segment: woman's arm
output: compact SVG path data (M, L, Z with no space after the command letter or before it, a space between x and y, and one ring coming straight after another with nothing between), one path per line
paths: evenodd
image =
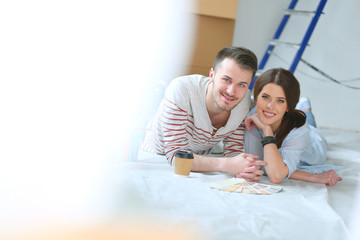
M289 169L286 164L285 164L281 155L275 143L270 143L272 144L267 144L263 147L264 151L264 161L267 162L267 166L265 166L265 169L268 176L271 182L276 184L280 183L283 179L287 177L289 173ZM270 126L265 126L264 130L264 137L269 136L274 136L274 134Z
M342 181L342 178L338 176L336 172L334 170L330 170L322 173L316 174L311 173L307 172L301 171L296 170L293 174L291 174L289 178L292 179L306 181L306 182L319 183L325 184L329 186L331 186L335 185L338 181Z
M272 183L280 183L283 179L287 177L289 173L289 169L284 162L282 157L275 143L271 143L265 145L263 149L264 151L264 160L268 165L264 167L269 178ZM252 130L252 127L256 127L263 131L264 137L269 136L274 136L274 133L271 127L262 123L257 116L256 114L250 116L245 120L245 124L248 130Z

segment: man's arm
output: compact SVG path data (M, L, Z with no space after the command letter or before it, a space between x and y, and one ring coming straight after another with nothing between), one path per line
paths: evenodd
M197 155L194 155L194 160L193 165L191 170L197 172L206 172L217 171L226 172L238 177L241 177L249 181L259 181L264 172L259 168L263 165L266 165L266 163L262 161L254 161L257 157L250 154L243 153L233 157L229 158L223 157L213 157Z
M251 154L244 153L244 137L245 125L243 121L234 132L229 136L223 140L224 144L224 155L227 157L219 160L223 170L219 171L224 171L232 174L239 178L243 178L249 181L259 181L264 172L259 168L262 166L267 164L263 161L255 161L258 157Z

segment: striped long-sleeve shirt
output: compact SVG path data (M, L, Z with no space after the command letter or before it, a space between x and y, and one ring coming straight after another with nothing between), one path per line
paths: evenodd
M144 142L142 148L147 151L159 154L165 154L169 163L172 164L175 153L179 150L190 150L199 155L206 155L210 153L212 147L221 141L224 143L224 155L227 157L235 156L244 151L244 126L243 121L250 108L250 91L247 92L243 100L233 109L226 125L216 130L212 125L208 114L205 102L206 92L210 79L201 75L190 75L188 76L180 77L173 80L168 87L164 97L155 116L148 125Z

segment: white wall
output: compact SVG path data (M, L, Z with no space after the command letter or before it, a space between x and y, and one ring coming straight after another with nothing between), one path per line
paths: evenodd
M104 227L107 223L129 221L124 219L121 183L124 175L119 164L129 155L129 138L135 136L146 114L145 103L150 101L146 97L148 92L155 89L154 80L159 81L173 75L180 64L190 52L189 43L193 24L184 12L191 0L146 0L122 2L114 0L106 1L67 0L61 1L35 1L19 0L0 3L0 137L0 189L1 193L0 216L0 239L27 238L33 235L50 236L52 230L62 234L67 227L72 233L81 229Z
M358 24L360 20L360 0L328 0L322 15L309 42L310 46L306 48L302 58L332 77L340 81L349 79L360 78L360 67L358 57L360 53L360 28ZM296 70L295 74L301 85L302 96L308 96L311 100L312 108L316 118L318 126L323 127L360 131L360 105L359 101L360 91L341 86L328 80L304 64L300 62ZM253 50L258 57L260 62L270 40L275 32L283 16L283 11L290 4L290 0L239 0L238 12L233 45L247 47ZM311 18L302 16L292 16L282 35L282 40L301 42ZM296 50L288 47L276 47L276 52L283 60L273 56L269 60L265 68L276 67L289 68ZM306 10L315 10L319 1L309 0L298 0L297 9ZM360 88L360 81L346 83Z

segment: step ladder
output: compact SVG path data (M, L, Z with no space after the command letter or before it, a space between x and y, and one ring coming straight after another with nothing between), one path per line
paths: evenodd
M301 59L303 53L304 53L305 49L308 45L309 40L321 15L326 4L327 0L320 0L317 9L314 11L303 11L295 10L295 7L298 1L299 0L292 0L287 10L285 10L284 15L272 39L269 44L267 49L258 67L258 71L256 75L250 85L249 88L251 91L258 76L262 73L269 58L273 52L276 45L280 44L284 44L299 47L288 70L294 73L298 64ZM309 25L301 42L302 43L296 43L284 42L279 40L282 33L291 15L296 15L302 14L300 15L313 15Z

